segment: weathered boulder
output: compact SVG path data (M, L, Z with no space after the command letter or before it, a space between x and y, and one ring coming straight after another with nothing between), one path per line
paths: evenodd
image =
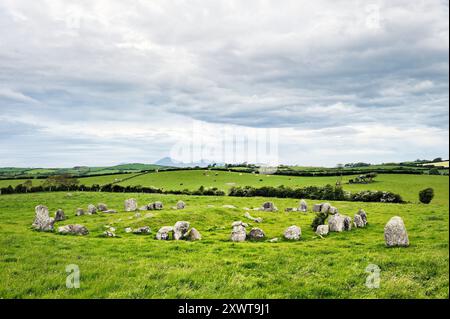
M170 234L173 233L173 227L171 226L162 226L158 231L156 235L156 239L159 240L169 240L170 238Z
M86 235L89 233L87 228L85 226L77 224L69 224L71 225L67 225L59 227L58 228L58 233L62 234L79 235Z
M313 207L313 212L320 212L321 210L322 204L314 204Z
M275 206L273 202L268 201L268 202L263 203L261 210L269 212L273 212L278 210L276 206Z
M75 215L77 216L81 216L85 214L84 210L81 208L77 208Z
M246 237L246 227L248 226L247 224L242 222L243 221L235 221L237 222L233 222L232 227L233 227L231 236L231 240L235 242L240 242L245 241Z
M324 236L328 235L329 231L329 225L319 225L317 228L315 233L320 236Z
M56 222L57 221L62 221L66 219L66 217L63 210L62 209L58 209L55 213L54 221Z
M175 240L179 240L183 238L183 237L187 232L189 228L190 225L189 222L185 221L177 221L174 226L173 229L173 236Z
M352 219L348 216L342 215L344 228L345 231L350 231L352 227Z
M138 228L133 231L134 234L150 234L151 232L151 230L149 226L143 226Z
M184 236L185 239L189 241L192 241L201 240L201 234L195 228L191 228Z
M256 217L256 218L251 216L247 211L244 215L244 217L245 217L257 223L260 223L264 220L260 217Z
M368 222L367 221L367 216L366 212L362 209L359 209L358 213L356 214L360 215L362 220L364 224L364 226L366 226Z
M114 232L110 230L106 230L103 234L103 236L108 237L116 237L116 236L115 232Z
M95 214L97 213L97 209L95 205L91 204L89 204L87 210L87 214L90 215Z
M344 229L344 218L338 214L334 214L336 215L331 215L328 220L329 231L332 232L342 232Z
M34 221L32 225L34 229L42 231L53 231L53 230L55 219L49 216L49 212L47 207L43 205L39 205L35 207L35 217Z
M336 207L332 206L331 205L328 211L329 214L334 215L338 213L338 209Z
M300 227L294 225L287 228L284 233L284 238L290 240L299 240L301 237L301 231Z
M156 210L162 210L163 208L163 203L159 201L157 201L153 203L153 209Z
M134 232L132 231L134 230L130 227L126 227L128 228L125 228L125 232L128 233Z
M393 216L388 222L385 226L384 230L384 234L386 246L391 247L397 246L404 247L409 246L409 240L405 225L401 217L397 216Z
M263 230L259 228L252 228L248 234L247 236L249 240L261 240L265 238L265 234Z
M136 199L132 198L131 198L124 201L124 207L126 212L130 212L135 211L137 210L138 206Z
M363 220L361 216L362 215L356 214L354 216L354 223L353 221L355 228L361 228L365 227L365 225Z
M186 205L184 201L180 200L179 200L176 205L176 209L184 209Z
M303 199L301 199L299 203L298 211L299 210L301 212L307 212L307 204L305 200Z
M149 206L147 205L146 205L139 207L139 209L137 210L141 211L145 211L149 210Z
M108 210L107 205L103 203L98 203L97 206L98 211L104 212Z
M320 212L323 213L329 213L331 206L329 203L325 203L321 205L321 207Z

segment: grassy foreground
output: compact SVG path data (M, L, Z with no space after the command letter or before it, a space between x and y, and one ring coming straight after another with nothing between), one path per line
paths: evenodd
M0 196L0 298L449 298L449 255L448 200L444 202L442 191L437 191L438 200L429 205L334 202L342 213L353 216L360 207L367 211L370 225L366 228L343 233L332 233L324 239L316 237L309 226L313 217L312 213L283 212L284 208L297 206L297 201L290 199L272 199L281 211L276 213L249 211L252 216L265 218L261 224L249 224L262 228L269 239L275 237L281 238L285 228L294 224L302 227L303 239L298 242L256 242L230 243L231 222L244 219L244 207L259 207L267 198L243 198L101 193L43 193ZM34 205L46 204L52 213L58 208L63 208L70 219L56 225L79 223L88 227L90 234L84 237L66 236L50 233L40 233L29 229L34 216ZM154 235L160 226L173 225L177 220L187 220L202 233L203 239L198 242L156 241ZM384 247L383 228L386 222L396 214L404 219L412 246L406 248L388 248ZM130 197L136 198L141 205L156 200L162 200L166 208L161 211L153 211L154 218L136 218L133 213L123 212L123 201ZM120 212L113 215L102 214L74 217L75 208L103 202ZM79 265L81 273L81 288L67 289L65 283L67 274L64 267L69 264ZM380 289L370 289L365 286L367 275L365 269L370 264L378 265L381 270ZM124 227L151 226L152 235L144 236L124 233ZM105 225L115 226L118 238L100 238ZM185 210L170 210L179 198L188 203ZM223 208L225 204L235 205L237 209Z

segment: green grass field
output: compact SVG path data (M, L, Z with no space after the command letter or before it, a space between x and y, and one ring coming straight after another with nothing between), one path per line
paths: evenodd
M294 199L283 199L161 195L155 194L91 193L76 192L40 193L0 196L0 298L449 298L449 232L448 177L419 175L379 175L376 183L365 185L343 185L347 189L370 189L390 190L402 194L411 204L393 204L346 202L331 202L344 214L353 216L359 208L364 208L368 214L369 224L366 229L355 229L349 232L333 233L324 238L316 237L310 226L314 213L283 212L285 207L297 207L298 201ZM238 185L285 185L296 186L321 185L335 181L333 177L304 177L264 176L224 172L207 176L201 171L179 171L143 175L123 182L169 188L197 188L201 185L228 188L232 182ZM34 207L39 204L47 205L52 215L57 208L63 208L69 218L55 226L77 223L87 226L91 234L82 237L35 232L30 227L34 217ZM203 240L196 242L158 241L153 237L160 227L173 224L179 220L186 220L202 234ZM276 243L264 242L230 243L231 222L241 219L265 230L268 239L279 237L280 241ZM386 222L396 214L405 220L411 244L409 248L385 248L383 230ZM136 218L133 213L123 211L123 200L135 197L141 205L157 200L163 201L165 208L161 211L152 211L153 218ZM75 217L75 208L104 202L119 213ZM250 211L251 216L264 218L260 225L246 220L244 207L258 207L266 200L273 200L281 211L275 213ZM70 264L79 265L81 274L81 288L67 289L65 283L67 274L64 267ZM370 263L381 268L381 281L379 289L366 288L365 283L368 274L365 270ZM417 204L417 191L429 186L433 187L437 195L430 205ZM302 240L295 242L282 241L283 230L294 224L302 228ZM125 227L145 226L151 226L152 234L147 236L125 233ZM116 228L117 238L101 238L106 224ZM188 205L184 211L169 209L181 198ZM226 204L235 205L237 209L223 208ZM92 177L92 182L98 183L99 177ZM310 208L315 201L307 200Z

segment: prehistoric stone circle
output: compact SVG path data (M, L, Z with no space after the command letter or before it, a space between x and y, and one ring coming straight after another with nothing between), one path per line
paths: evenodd
M49 212L47 207L43 205L39 205L35 207L35 219L32 225L34 229L42 231L53 231L53 230L55 219L49 216Z
M87 214L90 215L95 214L97 213L97 209L95 205L91 204L89 204L87 210Z
M231 240L235 242L241 242L245 241L246 237L246 227L249 225L241 221L237 221L232 223L232 229Z
M84 210L81 208L77 208L75 215L77 216L81 216L85 214Z
M409 246L409 240L405 225L401 217L397 216L393 216L388 222L385 226L384 230L384 234L386 246L391 247L397 246L404 247Z
M174 226L173 229L173 236L175 240L179 240L183 238L183 237L187 232L189 228L190 225L189 222L185 221L177 221Z
M329 231L329 225L319 225L317 228L315 233L320 236L324 236L328 235Z
M300 227L294 225L287 228L284 233L284 238L290 240L299 240L301 237L301 231Z
M201 240L201 235L196 228L191 228L184 236L186 240L191 241Z
M265 234L263 230L259 228L252 228L248 234L247 236L249 240L261 240L265 238Z
M301 199L299 203L299 208L297 209L301 212L307 212L307 204L305 200L303 199Z
M58 209L55 213L54 221L56 222L57 221L62 221L66 219L66 217L63 210L62 209Z
M268 201L268 202L263 203L262 208L261 206L261 210L268 212L273 212L278 210L276 206L275 206L273 202Z
M98 211L104 212L108 210L107 205L103 203L98 203L97 206Z
M58 233L62 234L79 235L87 235L89 232L87 228L85 226L77 224L69 224L71 225L67 225L59 227L58 228Z
M151 232L151 230L149 226L143 226L138 228L133 231L134 234L150 234Z
M156 239L159 240L169 240L170 238L170 234L173 233L173 227L171 226L162 226L158 231L156 235Z
M328 221L329 231L332 232L342 232L344 229L344 218L338 214L336 214L330 216Z
M125 200L124 203L125 211L128 212L136 211L138 207L138 205L136 199L132 198Z

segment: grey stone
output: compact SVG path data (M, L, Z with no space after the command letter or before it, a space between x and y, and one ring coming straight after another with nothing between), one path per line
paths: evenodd
M59 227L58 228L58 233L62 234L81 235L86 235L89 233L87 228L85 226L77 224L69 224L71 225L67 225Z
M344 218L338 214L334 214L336 215L331 215L328 220L329 231L332 232L342 232L344 229Z
M108 210L107 205L103 203L98 203L97 206L98 211L104 212Z
M287 228L284 233L284 238L290 240L299 240L301 237L301 231L300 227L294 225Z
M153 209L156 210L162 210L163 208L163 203L159 201L157 201L153 203Z
M329 231L329 225L319 225L317 228L315 233L320 236L324 236L328 235Z
M321 205L321 209L320 212L323 213L329 213L329 211L331 207L332 206L328 203L325 203Z
M299 208L297 209L301 212L307 212L307 204L305 200L303 199L301 199L299 203Z
M341 217L343 218L344 230L346 231L350 231L352 227L352 219L348 216L342 215Z
M102 234L106 237L116 237L116 235L113 231L107 230Z
M256 217L256 218L251 216L247 211L244 215L244 217L245 217L257 223L260 223L264 220L260 217Z
M180 201L182 200L178 201L176 205L176 209L184 209L186 205L185 205L184 201Z
M55 213L54 221L56 222L57 221L62 221L66 219L66 217L63 210L62 209L58 209Z
M190 225L189 222L185 221L177 221L174 226L173 229L174 236L173 236L175 240L180 240L186 234L188 230Z
M109 214L117 213L117 211L116 210L108 209L102 212L105 213L111 213Z
M173 227L171 226L162 226L158 231L156 235L156 239L159 240L169 240L170 238L170 234L173 233Z
M320 212L321 210L322 204L314 204L313 207L313 212Z
M133 198L131 198L124 201L124 207L126 212L129 212L136 211L138 207L137 201Z
M149 226L143 226L138 228L133 231L134 234L150 234L151 232L151 230Z
M361 216L362 215L356 214L354 216L354 224L355 228L364 228L365 226L364 222Z
M409 240L405 225L401 217L397 216L393 216L388 222L385 226L384 231L385 242L386 246L391 247L397 246L404 247L409 246Z
M85 214L84 210L81 208L77 208L75 215L77 216L81 216Z
M274 203L269 201L270 202L267 202L263 203L261 210L269 212L277 211L278 210L276 206L275 207Z
M364 226L366 226L368 222L367 221L367 216L366 212L362 209L359 209L358 213L356 214L360 215L364 224Z
M35 217L34 221L32 225L34 229L42 231L53 231L55 219L49 216L49 212L47 207L43 205L39 205L35 207Z
M263 230L259 228L252 228L248 234L247 236L249 240L261 240L265 238L265 234Z
M191 228L184 236L186 240L191 241L201 240L201 234L195 228Z
M145 211L149 210L149 209L148 205L143 205L145 206L142 206L138 209L141 211Z
M248 226L247 224L242 222L243 221L235 221L237 222L233 222L232 226L233 230L232 228L231 240L235 242L241 242L245 241L246 237L246 227Z
M97 209L95 205L91 204L89 204L87 210L87 214L92 215L92 214L96 214L97 213Z
M329 214L334 215L338 213L339 213L337 208L333 206L331 206L328 211Z
M134 232L132 231L134 230L130 227L126 227L128 228L125 228L125 232L128 233Z

